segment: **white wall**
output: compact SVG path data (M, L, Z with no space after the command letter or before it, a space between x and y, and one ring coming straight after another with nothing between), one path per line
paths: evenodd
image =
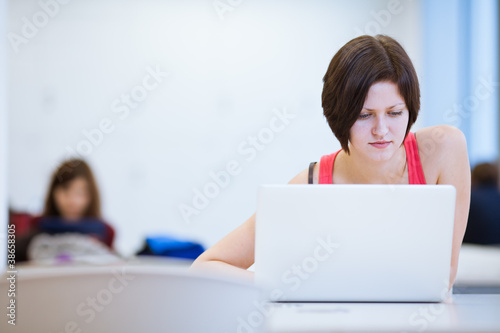
M396 11L388 5L392 1L231 1L237 6L219 16L211 1L140 1L73 1L60 7L44 26L16 52L10 48L10 110L9 201L14 208L37 213L41 211L49 176L58 163L68 156L68 148L84 147L86 138L82 132L97 128L105 117L114 127L85 157L95 170L102 193L105 216L118 230L117 247L124 254L135 252L146 234L156 232L177 234L194 238L209 246L243 222L255 211L257 185L264 183L285 183L310 163L340 147L322 116L321 102L322 78L334 53L349 40L360 34L381 32L394 36L405 46L419 72L421 65L419 1L400 1ZM231 159L240 163L241 173L230 178L230 184L187 224L178 211L181 204L192 205L195 190L204 188L211 180L209 173L223 170ZM136 88L147 74L146 68L158 67L170 75L123 119L111 107L114 100ZM249 162L249 152L239 153L238 146L250 147L247 140L269 126L274 115L273 109L286 110L296 116ZM31 21L42 9L37 1L11 0L9 31L21 35L24 17Z
M5 43L0 43L0 229L0 259L0 273L6 268L6 245L7 215L7 170L8 168L7 153L8 146L7 141L7 89L6 85L7 77L7 62L6 58L7 52ZM7 2L3 0L0 0L0 35L4 37L6 32L7 12Z
M447 124L459 127L467 138L469 158L472 165L483 162L490 162L498 159L498 0L468 1L453 0L443 1L424 0L421 5L423 10L424 70L421 74L422 80L422 108L425 112L422 118L424 126Z

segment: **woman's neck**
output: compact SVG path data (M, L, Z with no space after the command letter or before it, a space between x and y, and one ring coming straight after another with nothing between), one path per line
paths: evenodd
M349 156L343 150L339 153L341 158L343 167L341 169L346 183L357 184L402 184L407 183L408 176L407 169L406 152L404 146L401 146L389 160L381 161L374 161L352 150Z

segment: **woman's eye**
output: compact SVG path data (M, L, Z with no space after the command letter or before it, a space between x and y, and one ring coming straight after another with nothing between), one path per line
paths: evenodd
M369 117L370 115L371 114L364 113L363 115L363 113L359 115L359 119L365 119Z
M390 112L391 117L392 116L396 116L394 117L402 115L403 111L393 111L395 112Z

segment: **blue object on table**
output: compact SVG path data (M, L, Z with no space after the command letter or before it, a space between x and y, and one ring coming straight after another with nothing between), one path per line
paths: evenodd
M183 258L191 259L195 259L206 250L201 245L195 242L179 240L172 237L166 236L154 236L152 237L147 237L146 242L153 255L154 255Z

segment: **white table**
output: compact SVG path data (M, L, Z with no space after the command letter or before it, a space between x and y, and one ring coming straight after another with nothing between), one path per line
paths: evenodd
M454 294L450 300L445 303L277 303L269 305L268 328L269 333L285 332L410 332L500 332L500 294Z

